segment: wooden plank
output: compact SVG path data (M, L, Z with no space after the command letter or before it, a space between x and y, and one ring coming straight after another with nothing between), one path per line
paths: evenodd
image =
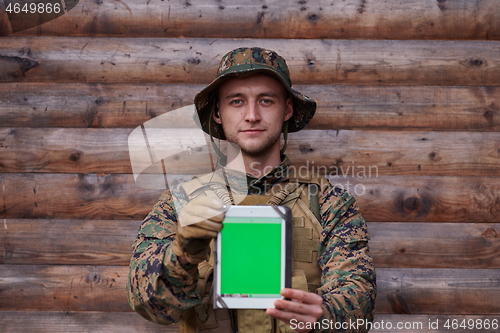
M2 204L0 208L0 218L59 218L94 219L143 219L158 199L163 190L148 190L138 187L134 182L133 175L127 174L57 174L13 173L11 174L0 174L0 181L2 185ZM17 199L12 196L20 195Z
M246 45L256 45L278 51L287 61L294 84L345 84L368 85L494 85L499 86L500 67L497 41L445 41L335 40L283 40L275 39L245 40L225 39L103 38L34 37L0 38L0 82L89 82L112 83L174 83L205 84L211 82L215 75L221 56L232 49Z
M50 333L78 333L82 332L131 333L174 333L179 332L179 326L175 324L167 326L157 324L142 318L139 314L124 312L103 312L87 311L83 312L67 311L56 312L54 311L0 311L0 322L3 332L27 332Z
M347 177L340 176L336 177L329 177L332 184L336 186L340 186L356 197L362 213L368 222L395 221L422 222L496 222L500 221L498 217L500 209L500 202L498 191L500 184L498 177L464 177L390 176L370 177L367 173L363 176Z
M379 292L376 303L376 313L425 314L500 314L500 270L496 269L487 270L463 269L398 269L397 268L377 269L377 286Z
M114 127L133 128L168 111L177 109L192 104L194 97L204 86L200 85L148 84L112 84L46 83L6 83L0 85L0 113L0 123L5 127L77 127L110 128ZM187 119L179 119L178 123L171 124L175 127L181 127Z
M359 173L377 175L495 176L500 174L500 132L422 132L418 131L402 132L398 131L316 130L305 130L298 133L290 133L287 151L297 169L306 168L313 169L324 175L337 176L351 175L355 176ZM137 145L129 141L130 129L40 128L0 128L0 172L53 172L76 173L132 173L131 156L135 159L142 150L149 157L146 144ZM154 135L148 129L148 142L156 153L157 160L165 158L166 169L170 173L180 173L199 174L211 171L208 152L210 139L201 137L200 146L205 150L198 154L189 154L177 159L173 158L165 146L165 139L175 137L178 142L189 142L190 138L202 133L199 129L164 129ZM144 161L145 167L152 163L148 161ZM168 147L176 147L174 142Z
M132 254L131 246L135 239L141 220L65 220L43 219L5 219L0 244L0 264L32 265L37 264L68 265L128 265ZM370 250L377 268L399 267L404 268L460 268L477 269L500 268L500 258L498 254L500 250L500 224L488 223L426 223L368 222L371 237Z
M64 265L128 265L132 254L132 245L137 236L137 231L142 221L138 220L80 220L36 219L5 219L3 223L0 241L3 245L0 251L0 264L15 264L20 265L41 264Z
M0 310L74 311L133 311L128 304L125 289L128 273L128 267L124 266L60 266L24 265L3 265L0 274Z
M1 167L4 171L9 172L16 169L20 172L41 172L45 169L50 172L76 172L89 173L96 172L131 173L130 156L128 152L128 136L132 130L128 129L70 129L16 128L12 129L0 128L0 144L2 148L0 153Z
M500 174L499 164L500 158L500 135L487 133L465 132L410 132L354 131L311 130L291 133L287 151L297 169L306 166L319 172L333 177L348 175L365 177L369 174L373 177L379 175L420 175L451 176L455 175L466 176L495 176Z
M5 36L11 34L12 30L11 30L7 14L5 10L5 5L3 1L0 1L0 36Z
M310 129L368 129L441 130L468 131L500 131L500 88L491 86L479 87L380 86L320 85L295 86L295 88L316 100L318 105L317 112L308 127ZM0 123L5 127L134 127L163 113L192 104L195 96L205 85L145 84L111 84L5 83L0 86L0 95L5 97L0 100ZM183 119L171 124L175 127L182 127Z
M500 94L496 87L440 87L402 86L304 86L305 93L315 99L318 104L318 110L308 128L315 129L398 129L411 130L418 129L423 130L484 131L488 129L497 130L500 124L499 116Z
M137 314L117 312L98 312L90 311L82 312L66 311L62 312L46 311L0 311L0 324L6 332L26 332L53 333L87 332L128 333L142 333L146 331L153 333L171 333L178 332L178 325L163 326L144 320ZM457 325L453 332L458 332L462 323L466 329L462 332L481 333L492 333L497 332L499 319L499 315L416 315L382 314L377 313L370 329L381 333L398 332L402 331L410 333L448 333Z
M374 176L367 173L363 176L347 176L330 177L332 184L343 188L355 196L366 220L372 222L469 222L496 223L500 222L500 181L499 177L405 176ZM110 219L114 220L129 219L143 219L158 199L162 190L148 190L137 187L131 174L74 174L4 173L0 176L2 187L0 206L0 218ZM188 180L191 176L179 176L178 182Z
M84 266L2 265L0 272L0 310L85 311L108 311L126 312L131 311L126 299L125 287L128 271L128 266ZM378 291L376 313L402 313L421 314L500 314L500 270L496 269L475 270L459 269L398 269L382 268L377 270Z
M369 229L371 238L369 242L371 252L377 268L403 267L408 268L418 267L425 268L459 268L476 269L500 268L500 236L500 224L482 223L424 223L368 222Z
M277 0L269 0L257 3L243 0L221 3L217 2L200 4L195 2L153 0L146 3L140 3L129 0L121 0L120 4L104 1L81 0L75 8L67 14L49 23L15 34L17 35L100 36L178 37L235 38L294 38L325 39L330 38L363 39L500 39L500 28L498 19L500 8L495 0L442 1L424 0L397 1L393 0L373 3L354 0L339 1L311 0L304 2L288 2ZM224 22L223 28L216 22Z

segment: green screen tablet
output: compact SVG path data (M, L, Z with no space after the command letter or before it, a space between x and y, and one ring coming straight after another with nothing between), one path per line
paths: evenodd
M232 206L226 213L226 217L223 223L223 228L217 237L215 283L216 287L214 301L216 308L267 308L272 307L275 300L281 298L280 289L290 287L291 273L291 214L288 207L276 206Z

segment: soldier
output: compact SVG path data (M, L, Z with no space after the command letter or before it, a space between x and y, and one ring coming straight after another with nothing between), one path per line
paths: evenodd
M225 155L219 150L225 177L215 173L198 177L183 185L181 189L164 192L139 229L130 266L129 282L127 287L129 302L133 309L147 319L160 324L169 324L181 321L181 332L328 332L332 331L353 332L366 332L366 322L372 320L376 290L374 265L368 247L369 233L354 198L342 189L333 186L324 178L311 172L300 174L294 170L285 154L287 133L301 130L311 119L316 109L316 102L293 89L285 60L273 51L257 48L239 48L228 53L221 60L216 79L195 96L195 103L202 129L213 137L231 142ZM246 204L265 203L272 205L284 204L292 208L293 217L293 271L292 288L283 289L282 295L289 300L277 300L274 308L263 310L241 310L213 309L210 290L213 267L210 246L211 241L221 229L224 216L224 204L235 203L231 192L245 191L249 195ZM232 187L230 193L216 190L235 179L245 181L244 190ZM175 210L175 205L184 205L179 214ZM243 163L234 158L241 151ZM284 136L284 147L280 146L281 132Z

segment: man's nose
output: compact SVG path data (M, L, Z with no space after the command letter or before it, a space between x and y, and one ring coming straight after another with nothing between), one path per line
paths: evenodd
M259 107L257 102L251 101L250 101L247 106L245 116L245 120L249 122L256 122L260 121L260 112Z

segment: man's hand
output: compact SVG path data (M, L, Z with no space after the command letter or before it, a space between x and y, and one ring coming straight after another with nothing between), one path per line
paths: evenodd
M217 199L205 196L200 196L187 203L180 211L176 239L174 243L174 252L182 263L186 261L190 263L195 264L207 259L208 255L210 241L217 236L217 234L222 228L222 222L225 216L224 203Z
M309 327L312 327L316 321L320 318L323 313L323 310L321 306L323 300L322 297L317 294L296 289L285 288L281 291L281 295L292 300L277 300L274 304L276 308L270 308L266 310L266 313L271 316L290 325L290 320L295 319L297 323L301 323L301 327L308 327L306 323L310 322L311 323ZM301 330L297 329L296 332L302 333L309 332L312 330L306 329Z

